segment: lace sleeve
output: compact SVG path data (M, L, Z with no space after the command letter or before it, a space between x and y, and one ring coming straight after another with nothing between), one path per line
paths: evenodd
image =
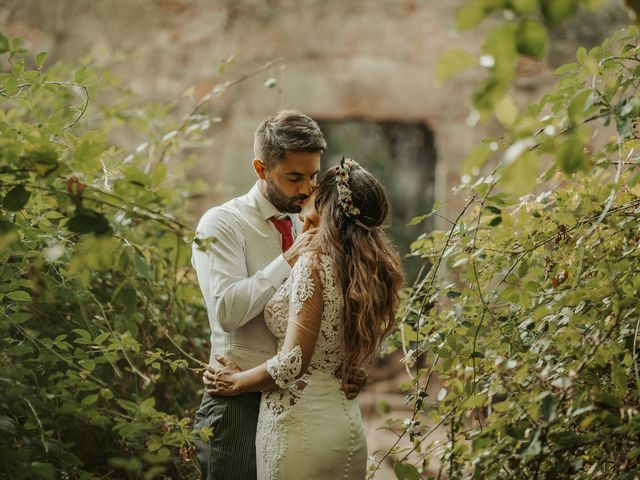
M289 384L305 373L309 365L318 336L322 319L323 306L322 291L323 286L320 271L321 267L311 258L303 255L293 267L289 308L289 315L284 343L282 349L272 358L267 361L267 371L279 387L284 389L288 388Z

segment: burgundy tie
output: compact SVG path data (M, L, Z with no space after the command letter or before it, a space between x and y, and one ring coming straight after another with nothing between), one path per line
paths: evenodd
M275 226L280 233L282 237L282 251L285 252L289 249L294 242L294 239L292 233L292 222L291 218L287 216L281 219L275 217L271 217L270 220Z

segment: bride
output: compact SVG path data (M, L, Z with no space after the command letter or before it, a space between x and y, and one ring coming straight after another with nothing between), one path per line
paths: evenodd
M392 328L402 279L398 254L382 230L389 208L385 191L377 179L353 160L343 159L340 164L327 172L316 189L305 226L315 214L319 220L318 230L308 249L295 265L289 278L265 307L265 323L278 339L278 353L265 363L243 372L232 362L222 357L216 357L221 367L210 367L204 378L207 391L212 394L231 395L252 391L264 391L261 401L256 442L258 480L317 479L363 479L366 475L367 446L357 400L348 400L341 388L341 382L346 382L348 370L368 364L378 351L383 338Z

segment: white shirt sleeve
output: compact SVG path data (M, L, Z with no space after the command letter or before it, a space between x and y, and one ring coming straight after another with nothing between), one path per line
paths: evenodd
M208 309L213 309L218 322L223 330L229 333L242 326L262 312L266 304L289 275L291 268L282 254L252 276L248 275L245 256L245 241L243 229L232 213L223 209L212 209L202 217L195 235L200 238L214 237L213 241L206 252L201 251L194 245L192 262L196 270L199 279L207 275L208 290L205 294Z

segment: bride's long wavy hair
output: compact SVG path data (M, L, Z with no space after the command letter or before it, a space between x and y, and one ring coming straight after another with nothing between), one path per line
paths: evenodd
M354 217L347 216L338 201L339 195L336 183L339 166L329 169L322 178L316 190L315 207L321 219L320 227L310 246L311 251L327 254L332 258L344 298L344 358L342 372L342 382L346 381L348 366L364 366L370 362L378 351L384 338L393 327L398 303L398 294L403 284L403 280L399 255L382 228L389 214L389 202L383 186L370 172L359 166L353 167L349 174L349 187L351 191L353 206L359 209L360 213Z

